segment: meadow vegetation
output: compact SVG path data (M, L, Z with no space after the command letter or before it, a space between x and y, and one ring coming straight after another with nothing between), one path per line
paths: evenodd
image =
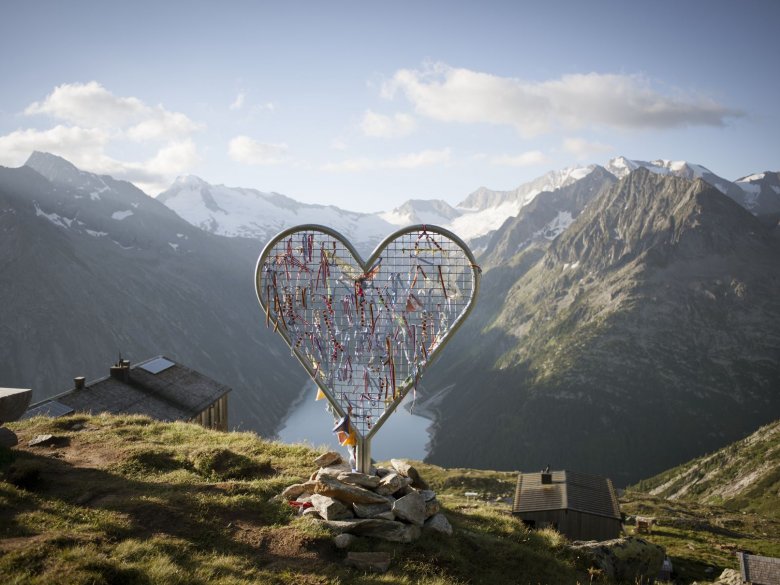
M362 573L343 564L346 552L335 547L332 534L321 525L299 516L285 503L275 498L286 486L306 480L315 470L313 461L325 449L267 441L251 433L222 433L191 424L158 422L142 416L78 415L60 419L38 418L11 424L21 441L17 448L0 450L0 573L3 585L88 584L149 585L153 584L234 585L254 583L343 585L348 584L565 584L597 582L600 576L578 565L564 538L554 530L532 531L511 516L508 500L514 492L515 473L467 469L449 469L422 463L414 464L434 490L455 530L452 537L430 533L411 545L359 538L350 551L388 551L394 560L386 574ZM710 506L672 502L631 490L623 497L622 508L628 514L656 515L659 523L649 539L665 546L677 568L679 583L715 578L725 567L736 567L735 549L780 557L780 522L768 517ZM41 434L55 435L53 445L28 447L29 440ZM479 498L465 497L465 492L478 492Z

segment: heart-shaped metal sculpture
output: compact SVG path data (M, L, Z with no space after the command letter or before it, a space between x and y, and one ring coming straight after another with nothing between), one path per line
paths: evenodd
M479 289L480 271L470 250L456 235L440 227L418 225L399 230L380 243L367 261L363 261L350 243L339 233L324 226L304 225L280 232L262 251L256 267L256 290L267 324L279 332L338 413L346 419L345 429L357 436L358 469L365 472L370 465L370 439L416 383L423 371L470 312Z

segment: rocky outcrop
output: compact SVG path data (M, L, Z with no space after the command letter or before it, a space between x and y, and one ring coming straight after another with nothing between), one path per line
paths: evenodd
M336 544L341 548L348 548L353 540L343 535L370 537L395 542L407 543L418 539L424 530L450 535L453 529L443 514L435 493L407 461L393 460L393 469L378 468L367 474L344 470L331 455L315 460L328 464L314 473L310 481L289 486L278 496L298 509L300 513L323 523L339 535Z
M635 583L647 583L652 582L661 570L665 554L664 549L660 546L637 537L629 537L599 542L595 541L582 542L578 541L568 547L575 553L577 565L581 570L596 569L602 571L604 576L611 581Z
M736 570L732 569L725 569L721 574L716 581L713 582L713 585L743 585L743 581L740 572Z

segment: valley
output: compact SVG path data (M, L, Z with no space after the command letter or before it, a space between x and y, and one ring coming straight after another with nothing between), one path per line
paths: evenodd
M330 221L358 244L364 255L398 223L438 221L453 229L464 225L485 275L476 309L439 359L424 373L419 390L422 403L435 396L428 409L435 418L428 460L436 464L501 469L571 467L612 476L618 485L626 485L741 438L780 415L780 306L773 291L780 289L779 232L775 215L780 189L777 173L755 173L733 183L692 162L613 160L607 164L554 171L512 191L477 190L454 207L444 202L413 200L393 211L369 215L300 204L283 195L211 185L194 177L181 178L156 200L125 182L84 172L59 157L35 152L24 167L0 171L0 231L4 288L2 349L7 357L0 369L5 384L34 388L36 401L67 389L73 376L99 377L118 354L135 360L165 353L231 386L231 426L274 436L298 395L306 375L264 323L251 285L253 266L266 238L297 221Z

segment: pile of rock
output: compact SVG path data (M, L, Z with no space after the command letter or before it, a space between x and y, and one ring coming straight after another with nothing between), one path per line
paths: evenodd
M302 514L323 522L340 535L336 540L337 545L347 547L354 536L372 537L397 542L411 542L419 538L424 531L435 531L450 535L453 531L450 523L440 511L440 506L435 494L420 476L416 469L403 460L392 459L392 469L380 468L373 469L371 475L352 471L337 452L328 452L313 462L320 467L307 482L290 486L282 492L281 497L300 510Z

